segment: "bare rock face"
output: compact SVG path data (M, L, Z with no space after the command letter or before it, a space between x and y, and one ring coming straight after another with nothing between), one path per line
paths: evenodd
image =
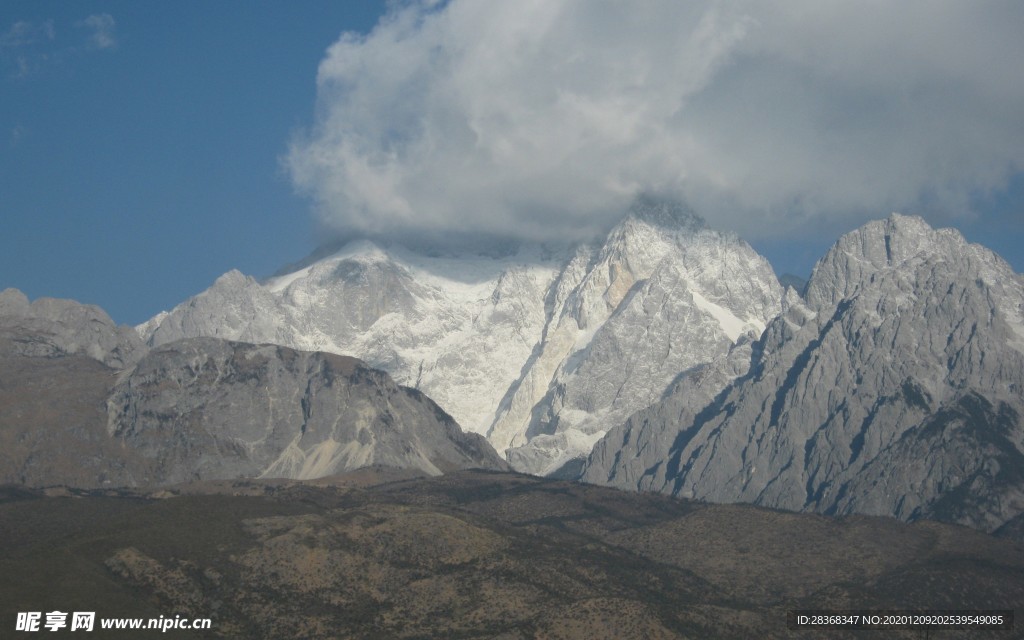
M636 411L658 400L681 371L713 361L747 333L758 335L778 312L782 291L769 264L738 237L709 229L702 220L680 205L641 198L603 241L571 248L521 246L502 255L416 253L396 246L381 247L362 241L262 283L235 272L224 275L211 288L137 328L152 346L188 337L210 336L352 355L429 395L468 430L481 434L519 470L537 474L551 473L571 459L584 457L605 432Z
M30 304L23 293L10 289L0 293L0 481L36 486L63 485L86 488L158 485L189 480L264 477L313 478L375 464L414 470L432 475L463 468L503 469L507 467L481 435L464 434L454 421L422 393L396 385L388 375L352 358L208 338L181 341L148 350L131 327L117 327L101 309L64 300L42 299Z
M565 469L568 476L575 477L582 473L582 479L588 482L647 492L663 490L657 471L662 467L681 438L686 437L686 432L679 432L679 425L692 424L697 420L699 411L710 404L729 384L749 370L753 349L756 345L748 335L742 339L726 354L722 355L712 362L700 365L683 372L661 400L633 414L622 424L612 429L595 446L580 470Z
M802 301L791 290L782 312L752 349L749 369L711 400L692 390L704 375L720 376L731 368L725 363L689 374L697 379L612 431L595 449L581 476L588 481L720 502L740 501L787 509L835 514L860 513L895 516L902 519L936 518L994 531L1024 512L1024 281L1002 259L981 246L968 244L955 230L932 230L922 219L895 215L845 235L816 266Z
M0 291L0 335L9 339L8 351L28 356L41 356L80 355L89 357L115 368L127 366L135 362L145 351L144 345L136 332L129 327L117 326L103 310L93 305L85 305L69 300L41 298L30 303L23 293L15 289Z
M107 403L109 434L148 461L140 484L164 484L203 479L245 477L317 478L374 464L421 470L432 475L467 467L502 469L507 467L481 436L463 433L456 423L420 392L397 386L387 375L352 358L322 353L300 352L283 347L200 338L172 343L150 351L133 369L122 374Z
M525 384L512 388L499 409L488 438L500 448L507 441L509 460L516 469L543 474L554 472L573 458L584 458L602 435L636 411L659 400L681 371L704 365L726 354L736 341L760 334L768 320L778 313L782 291L769 264L738 237L709 229L703 220L681 206L640 199L623 222L614 229L551 321L524 378ZM550 376L545 387L535 384L534 372Z

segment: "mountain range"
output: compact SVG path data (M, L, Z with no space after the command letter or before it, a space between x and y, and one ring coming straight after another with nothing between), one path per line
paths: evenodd
M781 312L757 342L735 346L732 353L686 375L666 397L615 428L595 447L582 472L583 480L718 502L748 502L785 509L833 514L885 514L908 520L927 518L955 522L991 531L1020 527L1024 500L1024 280L993 252L967 242L953 229L933 230L921 218L893 215L843 236L816 266L802 298L789 289Z
M0 294L0 482L38 486L63 485L81 488L155 486L179 482L236 477L317 477L380 463L435 475L461 468L508 469L482 436L463 433L454 420L421 392L396 385L386 374L350 357L208 338L186 339L150 350L131 327L117 327L101 309L68 301L40 299L30 303L19 291L8 289Z
M383 242L356 241L326 250L262 282L233 270L212 287L136 328L116 327L100 310L68 302L27 300L15 291L0 293L0 325L9 400L0 405L20 426L7 430L3 477L30 484L67 483L76 486L144 485L221 477L312 478L376 462L434 473L468 467L504 468L674 496L840 515L857 513L949 521L1012 537L1024 530L1024 281L1001 258L950 229L932 229L920 218L895 214L845 234L823 258L800 289L782 287L767 261L735 235L714 231L685 206L641 197L607 236L578 246L516 245L478 252L413 249ZM70 390L53 409L24 390L28 380Z
M679 373L725 354L741 335L757 336L779 311L783 292L768 262L737 236L710 230L703 220L681 205L641 198L603 240L570 247L516 246L496 255L412 252L404 248L357 241L289 273L260 282L234 271L224 275L205 291L139 327L143 339L152 347L188 337L207 336L354 355L433 398L467 430L484 435L520 471L544 475L588 454L594 443L628 416L658 400Z

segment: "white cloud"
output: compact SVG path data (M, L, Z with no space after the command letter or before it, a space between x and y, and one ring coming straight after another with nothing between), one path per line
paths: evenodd
M812 221L874 218L894 210L915 211L941 218L967 213L970 196L1002 188L1008 176L1024 167L1024 79L1018 69L1024 57L1024 3L932 0L833 2L786 0L774 3L656 0L628 3L605 0L457 0L406 4L394 8L369 35L345 34L329 50L319 69L316 123L293 141L286 162L295 184L314 198L323 221L343 233L492 235L534 238L588 236L612 222L639 190L681 195L715 224L735 229L752 238L799 231Z
M90 30L86 41L71 45L58 43L53 20L47 20L42 22L16 21L4 32L0 33L0 66L6 69L10 78L20 79L35 75L38 71L75 59L89 51L115 49L117 45L115 34L115 22L113 17L106 13L92 15L73 24L77 28Z
M29 130L19 123L11 129L8 144L9 148L14 148L19 145L22 140L29 134Z
M115 19L109 14L104 13L90 15L78 24L78 26L91 29L92 33L89 39L90 46L96 49L111 49L116 47L116 41L114 33L115 29Z
M0 48L16 48L28 46L41 42L53 41L55 37L55 31L52 19L38 24L26 21L17 21L6 31L0 35Z
M38 69L52 62L54 58L53 45L56 35L56 31L52 20L35 23L28 21L18 20L5 31L0 34L0 68L4 68L6 77L18 79L30 76Z

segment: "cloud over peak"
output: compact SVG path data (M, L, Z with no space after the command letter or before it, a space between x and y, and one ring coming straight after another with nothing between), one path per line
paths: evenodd
M684 197L714 225L733 228L751 237L793 232L810 219L838 220L925 208L941 217L966 212L971 196L999 189L1024 163L1024 81L1016 69L1024 54L1018 28L1024 24L1024 6L1011 2L967 3L939 0L878 3L787 0L778 3L653 0L636 4L593 0L456 0L399 4L368 35L344 34L328 51L317 74L318 98L315 125L293 140L285 162L296 185L314 198L322 221L342 234L473 234L537 239L587 237L613 223L639 191Z

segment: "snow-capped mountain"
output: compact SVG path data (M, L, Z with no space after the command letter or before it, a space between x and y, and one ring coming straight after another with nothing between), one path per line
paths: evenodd
M584 467L583 480L721 502L749 502L792 510L889 515L904 519L938 518L992 531L1024 514L1024 281L1001 258L950 229L934 230L919 218L894 215L843 236L814 269L803 300L789 288L782 314L770 323L760 342L735 347L732 354L685 376L664 400L634 415L599 442ZM721 381L737 376L721 393Z
M541 335L545 321L544 294L558 274L561 259L528 250L504 256L426 256L392 246L385 249L365 240L349 244L336 253L299 270L261 283L234 270L219 278L211 288L152 322L143 335L152 346L186 337L207 336L353 355L392 374L400 384L416 387L434 399L468 430L485 434L504 390L517 376Z
M742 335L760 335L767 321L778 313L782 291L768 262L735 236L714 231L685 209L646 201L638 204L597 251L580 251L565 271L555 293L555 306L536 354L501 406L488 437L498 450L509 445L509 459L515 468L536 473L551 473L573 458L583 457L608 429L624 421L631 413L658 400L679 373L720 356Z
M208 290L137 328L148 344L157 345L187 337L207 336L353 355L429 395L468 430L483 434L521 470L544 474L588 453L594 441L629 415L657 400L679 373L721 356L741 335L758 335L780 309L781 289L769 264L736 236L713 231L685 208L641 198L602 242L561 249L523 245L502 255L432 254L360 240L292 272L261 282L234 271L224 275Z

